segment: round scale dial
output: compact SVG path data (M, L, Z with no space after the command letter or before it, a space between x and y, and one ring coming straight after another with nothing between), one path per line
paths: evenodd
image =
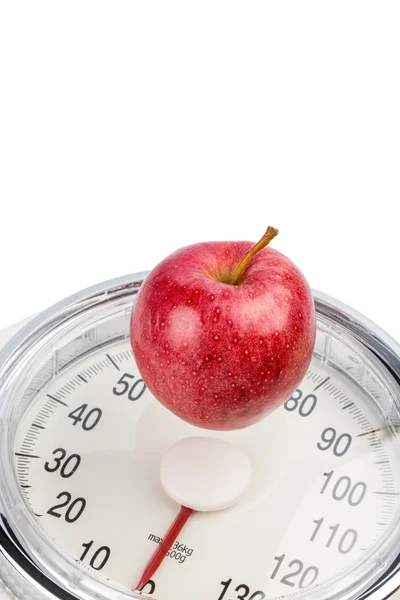
M140 594L135 588L147 564L182 507L164 492L160 479L160 464L172 446L184 438L206 436L232 443L248 458L252 473L247 489L235 506L207 512L194 511L152 579L140 591L159 600L236 600L259 600L293 596L328 597L342 585L342 597L353 597L392 561L397 554L394 539L399 527L400 480L398 427L398 387L390 372L341 324L319 314L315 354L305 378L285 404L255 426L232 432L206 431L185 423L164 408L148 391L134 361L126 332L134 294L94 307L90 317L77 311L28 347L10 369L11 381L16 381L11 403L9 394L3 415L9 425L1 442L7 445L9 460L3 472L1 502L9 529L44 575L78 598L88 598L93 585L105 593L112 588L123 596ZM11 496L19 495L20 501L10 503Z

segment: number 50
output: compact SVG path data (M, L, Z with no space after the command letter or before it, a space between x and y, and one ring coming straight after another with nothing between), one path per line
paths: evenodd
M132 382L135 378L135 376L127 373L124 373L120 378L117 383L113 388L113 393L118 396L122 396L128 392L128 399L131 401L136 401L145 393L146 387L142 379L137 379L132 385Z

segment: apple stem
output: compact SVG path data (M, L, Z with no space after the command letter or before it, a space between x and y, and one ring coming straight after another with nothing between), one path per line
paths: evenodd
M269 226L263 236L258 243L254 245L248 253L241 261L235 269L232 274L228 283L232 285L236 285L240 284L243 276L247 268L249 263L256 253L268 245L271 240L275 238L278 233L277 229Z

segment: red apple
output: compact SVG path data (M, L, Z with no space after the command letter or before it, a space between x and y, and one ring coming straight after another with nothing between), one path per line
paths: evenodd
M144 382L158 400L180 418L202 428L218 430L240 429L255 423L286 401L302 380L311 360L316 334L315 310L311 290L303 274L285 255L266 246L277 233L275 229L270 228L256 246L249 242L219 242L199 243L178 250L166 258L154 268L142 284L132 311L130 334L133 353Z

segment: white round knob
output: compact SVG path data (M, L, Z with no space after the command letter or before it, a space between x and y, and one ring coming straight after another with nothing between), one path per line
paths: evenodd
M191 437L179 441L166 452L161 461L160 476L162 485L167 494L178 503L182 505L197 511L215 511L230 507L238 502L250 483L252 469L250 461L246 454L241 449L226 441L209 437Z

